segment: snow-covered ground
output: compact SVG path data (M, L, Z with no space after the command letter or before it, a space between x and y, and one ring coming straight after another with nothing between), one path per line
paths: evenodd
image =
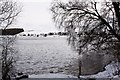
M78 54L71 50L71 48L68 44L66 40L66 37L44 37L32 38L32 40L28 38L24 37L23 39L18 39L17 46L19 50L19 58L16 66L18 71L30 75L30 78L77 78L78 70L78 64L74 62L77 62ZM119 77L112 74L115 73L116 66L113 62L105 67L106 70L97 74L93 75L82 76L80 77L87 78L104 78Z
M29 78L76 78L78 77L70 75L62 74L58 74L60 73L55 74L47 73L49 74L45 74L35 75L30 75Z
M117 70L118 66L118 63L113 62L109 64L105 67L105 71L101 72L100 72L97 74L84 76L80 76L83 78L118 78L118 75L115 75L115 74L118 69ZM119 67L120 67L120 66L119 65Z
M116 78L120 79L120 77L117 76L119 75L114 75L115 73L116 70L117 72L117 66L116 65L118 64L114 63L111 63L105 67L105 71L97 73L98 74L84 76L79 76L82 78ZM51 73L46 74L34 75L30 75L29 78L77 78L77 76L69 75L57 73L58 74Z
M29 74L38 74L55 73L69 73L66 71L69 71L71 66L75 64L73 63L78 61L75 61L78 55L78 54L71 50L71 49L70 45L69 47L66 39L66 37L38 37L37 39L37 37L30 39L32 38L24 37L24 38L17 41L17 45L19 52L19 58L17 62L17 65L16 66L18 71Z

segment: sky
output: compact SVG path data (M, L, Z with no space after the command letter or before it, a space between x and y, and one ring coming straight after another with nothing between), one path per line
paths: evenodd
M55 24L52 19L52 14L50 10L51 4L52 0L15 0L22 6L22 10L21 12L12 26L13 27L19 28L23 28L26 32L30 30L34 30L34 32L42 33L45 32L43 33L50 32L57 32L62 30L60 28L59 30L56 26L55 28Z
M21 12L12 26L13 27L19 28L23 28L26 32L30 30L34 30L34 32L42 33L55 32L62 31L62 29L58 29L55 25L55 24L52 19L52 14L50 10L51 4L51 2L54 0L13 0L16 1L22 6L22 10ZM65 2L66 1L68 0L61 0Z

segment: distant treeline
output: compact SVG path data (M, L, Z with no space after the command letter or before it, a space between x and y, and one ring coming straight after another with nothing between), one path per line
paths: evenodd
M44 37L57 35L61 36L65 36L69 34L65 32L48 32L50 33L45 34L47 33L43 33L37 34L29 33L25 34L25 33L20 34L20 36L34 36L38 37L43 36Z

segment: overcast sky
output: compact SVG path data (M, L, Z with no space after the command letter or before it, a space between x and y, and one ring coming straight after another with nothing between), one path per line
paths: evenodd
M52 0L19 0L21 5L23 6L22 11L18 17L17 16L17 21L15 21L14 25L11 25L15 27L20 27L25 29L26 30L35 30L35 32L55 32L59 30L59 29L56 28L54 23L53 22L52 18L52 14L50 10L50 7Z
M56 27L55 28L55 24L52 19L52 14L50 10L51 4L51 2L54 0L14 0L17 1L19 4L19 1L22 6L23 6L22 11L18 17L17 16L17 21L15 21L14 25L12 25L12 27L15 26L14 27L18 28L16 27L24 28L24 30L34 30L34 32L42 32L40 33L45 32L51 32L62 31L60 30ZM65 2L68 0L61 0ZM98 1L100 0L96 0Z

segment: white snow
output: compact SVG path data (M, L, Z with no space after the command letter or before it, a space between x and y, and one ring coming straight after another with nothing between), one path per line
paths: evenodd
M99 72L98 74L92 75L82 76L80 77L87 78L118 78L118 75L114 75L117 70L117 63L113 62L109 64L105 67L105 71L101 72Z
M69 67L73 62L77 62L73 60L75 59L76 61L77 56L79 55L72 51L71 50L69 46L68 48L67 42L65 37L63 38L58 38L60 37L53 38L50 37L46 38L42 38L31 40L19 40L17 46L19 47L20 51L19 56L20 54L20 59L16 62L19 64L15 65L18 67L18 71L29 74L30 76L30 78L77 78L77 76L67 75L64 72L66 68L66 73L68 74L67 69L66 67L68 66ZM117 67L114 65L118 64L113 62L112 63L106 66L105 68L106 70L97 74L93 75L81 76L79 77L88 78L106 78L119 77L112 74L115 73ZM68 70L70 71L69 73L74 70ZM55 73L50 73L52 71Z
M58 74L60 73L54 74L49 73L47 74L35 75L30 75L29 78L78 78L75 76L62 74Z
M23 72L23 73L31 75L32 74L37 74L35 75L42 74L46 74L51 72L52 70L53 72L54 73L58 73L62 72L61 73L66 70L67 72L69 67L72 63L74 63L78 55L78 54L73 51L72 51L70 46L68 46L68 44L66 40L66 37L43 37L33 38L32 40L27 37L26 37L27 39L24 38L17 41L19 42L16 44L18 48L19 52L18 55L19 53L19 58L17 62L16 67L19 72Z
M112 75L116 72L114 71L117 71L117 66L116 65L118 64L113 62L111 63L105 67L106 70L102 72L100 72L97 74L84 76L80 76L80 77L85 78L119 78L118 75ZM64 74L56 73L58 74L51 73L47 73L49 74L44 74L34 75L30 75L29 78L77 78L77 76L68 75Z

